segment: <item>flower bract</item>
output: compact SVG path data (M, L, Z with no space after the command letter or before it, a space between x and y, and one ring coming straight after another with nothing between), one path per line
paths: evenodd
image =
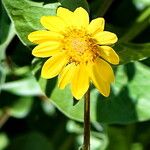
M41 17L41 23L45 29L41 30L35 31L29 34L28 39L32 42L38 45L33 49L32 54L37 57L49 57L42 67L41 76L44 78L49 79L54 77L58 75L58 85L60 89L64 89L68 83L71 87L71 91L73 96L77 99L81 99L88 89L91 81L103 96L109 96L110 90L110 83L114 81L114 74L112 69L109 63L114 64L114 65L119 63L119 58L115 51L110 46L116 42L117 42L117 37L115 34L108 31L104 31L104 27L105 23L104 18L97 18L89 22L89 16L86 10L80 7L73 12L65 8L59 7L57 10L57 16L45 16Z

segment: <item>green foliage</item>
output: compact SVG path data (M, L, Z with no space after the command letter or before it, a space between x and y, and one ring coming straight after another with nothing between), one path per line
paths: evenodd
M3 150L8 144L8 137L3 133L1 133L0 136L0 150Z
M120 59L120 64L128 63L131 62L144 59L150 57L149 46L150 48L150 43L141 44L125 43L121 43L117 45L116 45L115 49L119 51L118 52Z
M2 88L2 90L10 92L17 95L28 96L33 96L42 94L40 89L39 86L35 80L35 79L31 74L31 77L15 81L4 83L6 84L3 84L1 88Z
M150 85L149 80L150 72L149 67L145 66L140 63L134 63L136 64L131 64L123 66L118 67L116 71L116 80L112 87L112 91L111 95L107 98L102 97L97 90L98 89L92 89L91 92L91 121L95 122L95 121L99 122L110 123L120 123L122 124L131 122L148 120L150 116L150 112L148 108L150 107L150 103L149 86ZM56 79L49 80L41 79L40 77L39 82L40 84L42 89L47 95L50 99L50 101L56 105L56 107L69 117L76 120L81 121L83 121L83 107L84 103L83 100L81 100L75 104L72 97L69 87L65 88L64 90L60 90L57 86L56 83ZM147 81L146 83L143 81Z
M31 45L31 44L27 38L27 35L32 32L36 30L38 30L42 28L42 27L39 20L40 20L41 16L48 15L55 15L56 11L57 6L58 8L59 3L49 4L47 5L43 5L43 3L38 3L29 1L19 0L21 1L14 0L16 1L3 0L3 3L7 11L9 16L13 22L14 22L15 26L17 32L16 33L24 44Z
M3 6L1 0L0 2L0 16L1 16L0 20L0 24L1 26L5 26L6 27L2 29L1 27L0 31L1 39L0 40L0 44L2 44L6 39L9 31L10 21Z
M146 0L132 0L112 1L98 0L92 1L88 0L54 0L50 1L42 0L2 0L0 4L0 93L0 150L18 150L23 149L48 150L76 150L81 146L83 137L83 99L79 101L72 98L69 85L62 91L57 86L57 78L46 80L40 77L41 67L45 60L34 58L31 54L31 50L34 46L27 38L28 34L33 31L38 30L43 28L40 23L41 16L46 15L56 15L57 7L61 6L74 11L77 7L83 7L89 12L92 19L100 16L104 16L106 23L106 30L114 32L118 35L119 41L113 47L120 57L120 66L113 66L115 74L116 81L112 84L110 97L105 98L91 85L91 150L148 150L150 146L150 127L149 129L150 121L150 83L149 79L150 75L149 65L150 49L150 3Z
M88 11L89 11L89 7L87 1L85 0L59 0L60 4L61 2L61 6L62 6L69 9L73 11L78 7L82 7Z

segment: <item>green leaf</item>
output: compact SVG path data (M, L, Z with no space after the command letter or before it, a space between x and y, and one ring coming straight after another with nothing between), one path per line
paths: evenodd
M9 32L5 40L1 45L0 43L0 60L1 62L4 58L5 60L5 51L8 46L13 38L14 38L15 34L14 26L11 24L9 27L8 32L9 30Z
M150 105L150 100L149 102L150 96L148 91L150 88L149 84L150 86L149 80L150 72L149 68L144 65L140 63L135 63L135 65L133 64L129 64L128 67L126 66L119 66L116 73L116 81L112 88L110 96L107 98L102 97L97 90L98 89L92 89L91 92L91 121L94 122L96 121L106 123L116 123L125 124L130 122L134 122L147 120L150 119L150 113L149 109ZM71 96L70 87L66 87L63 91L58 88L57 89L56 80L57 79L47 80L39 78L39 82L43 91L44 91L49 98L52 103L63 113L70 118L73 119L80 121L83 121L83 106L84 102L82 98L77 104L74 104L72 94ZM130 69L131 70L131 74L127 73L130 71L125 71L123 70L127 68ZM147 82L144 81L146 80Z
M6 55L5 53L6 49L15 35L14 28L12 24L11 23L9 30L9 32L6 39L5 38L5 42L3 42L0 46L0 90L1 92L1 87L4 82L5 82L6 74L7 71L5 70L7 70L6 67L7 66L5 60L4 62Z
M12 106L8 108L9 115L16 118L23 118L27 116L30 111L33 101L33 98L31 97L20 97Z
M55 15L56 9L59 5L59 3L55 3L44 5L42 4L44 3L30 2L32 1L16 0L11 1L9 0L2 0L3 3L6 9L9 16L13 22L15 26L17 34L22 42L26 45L31 45L31 44L27 38L28 34L36 30L42 29L42 27L40 23L40 20L41 16L48 15Z
M3 150L5 147L6 149L6 147L8 144L9 143L7 135L3 133L0 133L0 150Z
M62 6L69 9L70 10L74 11L77 7L82 7L88 11L89 13L89 9L88 2L85 0L59 0L60 4L61 2L61 6Z
M6 12L3 6L1 0L0 2L0 17L1 15L0 20L0 34L1 36L0 41L0 45L4 42L5 42L6 39L8 35L9 31L10 23L11 23L9 17L8 17Z
M26 116L30 111L33 101L33 97L25 96L27 97L21 97L16 95L10 94L12 93L2 91L0 95L0 100L1 98L0 105L0 109L2 113L2 115L4 114L5 116L5 114L9 116L12 116L16 118L22 118Z
M24 96L31 96L42 95L42 93L39 86L36 81L34 77L30 76L32 77L30 77L23 79L10 82L7 82L3 84L1 88L3 88L1 89L12 93L17 95Z
M148 0L133 0L133 4L138 8L136 9L142 10L147 7L150 6L150 1Z
M133 141L132 141L134 137L132 137L134 132L134 127L133 125L130 125L126 126L109 126L107 127L107 131L109 138L109 144L106 150L110 150L108 149L115 150L126 150L131 149L131 146ZM113 144L116 143L118 144Z
M97 103L97 106L99 114L97 116L98 121L102 122L113 123L121 123L121 124L134 122L147 120L150 119L150 112L148 108L150 107L150 100L149 102L150 97L149 93L150 87L149 79L150 73L149 67L148 67L137 62L138 63L133 64L129 64L125 66L122 66L118 67L116 74L116 81L114 85L113 86L113 90L110 96L110 97L104 99L103 97L99 96Z
M118 55L119 55L120 59L120 64L125 64L131 62L140 60L145 59L149 57L150 57L150 43L139 44L127 43L119 42L121 43L116 44L116 46L114 48Z

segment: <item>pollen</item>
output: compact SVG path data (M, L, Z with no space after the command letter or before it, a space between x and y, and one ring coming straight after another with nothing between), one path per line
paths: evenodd
M99 56L99 52L98 47L95 41L91 38L89 34L87 34L84 30L70 29L72 30L67 30L67 31L64 35L65 37L63 43L64 46L63 47L64 51L66 51L69 58L70 63L73 62L77 63L75 64L83 63L87 63L91 61L93 61Z

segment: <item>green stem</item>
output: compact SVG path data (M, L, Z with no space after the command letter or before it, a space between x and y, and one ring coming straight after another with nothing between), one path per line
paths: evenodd
M3 114L0 116L0 128L2 128L2 126L6 123L10 116L9 114L9 110L4 110Z
M84 137L83 150L90 150L90 90L89 88L85 95L84 104Z

